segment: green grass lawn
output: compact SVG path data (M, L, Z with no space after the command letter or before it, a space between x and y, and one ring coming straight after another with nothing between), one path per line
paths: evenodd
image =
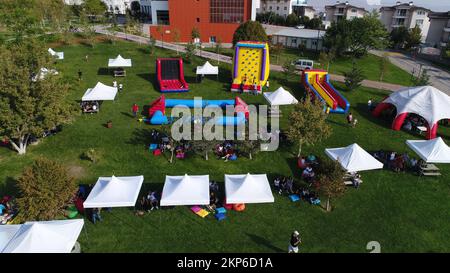
M313 51L306 51L302 54L296 49L284 48L279 56L271 54L271 63L274 64L282 65L286 62L292 62L299 59L308 59L316 61L315 68L325 68L321 65L318 65L318 54ZM380 57L368 53L368 55L355 60L359 68L361 68L364 73L365 78L369 80L380 81ZM411 77L408 73L389 62L387 70L383 78L383 82L398 84L406 86L411 86ZM351 69L352 65L352 59L347 57L341 57L332 62L329 67L329 72L333 74L342 75ZM233 56L233 49L221 49L221 54L229 56ZM209 51L216 52L212 49L205 49Z
M102 213L104 221L94 226L87 220L79 239L83 252L286 252L290 234L295 229L300 231L303 241L302 252L365 252L368 241L380 241L382 252L450 252L450 224L448 220L450 185L450 166L440 164L443 176L439 178L420 178L412 174L394 173L386 170L362 172L364 184L357 190L349 188L343 197L333 202L335 209L329 214L319 207L302 202L291 203L286 196L275 195L275 204L249 204L244 212L229 212L226 221L218 222L211 215L204 219L195 215L185 206L151 212L142 217L134 216L132 209L124 208L113 209L112 213ZM164 156L155 157L148 152L149 131L157 127L138 122L130 116L131 105L136 102L142 107L161 95L155 88L155 57L149 55L143 46L125 42L99 43L93 48L77 45L54 48L65 53L65 59L57 63L57 68L71 85L70 101L77 103L88 87L92 87L99 81L111 85L114 78L106 71L107 60L119 54L133 60L133 67L127 70L127 77L117 81L124 83L124 92L118 95L114 102L104 102L98 114L78 116L73 124L64 127L62 132L41 141L38 145L30 146L26 155L22 156L0 147L0 194L15 193L14 180L34 159L44 156L66 164L79 183L94 183L99 176L145 175L145 182L142 193L150 189L162 190L165 175L208 174L223 187L224 174L253 173L267 173L270 179L277 175L294 176L298 182L300 176L293 153L298 149L283 144L277 152L261 152L252 160L241 158L234 162L223 162L212 157L207 161L198 156L190 156L184 160L176 160L171 165ZM364 88L360 88L352 92L343 92L351 104L351 110L359 122L357 128L349 128L343 115L330 115L328 121L334 130L331 137L315 146L303 148L305 153L311 152L325 158L324 148L345 146L356 142L368 151L382 149L413 153L405 144L406 139L419 139L423 137L400 131L391 131L389 122L373 118L368 113L366 105L368 99L381 100L388 92ZM186 78L192 91L182 94L167 94L167 98L192 98L197 95L209 99L230 99L237 95L228 92L231 79L231 65L221 65L220 79L205 79L201 84L195 83L194 68L204 60L185 65ZM272 73L270 79L273 90L282 84L300 99L303 92L297 77L285 82L281 74ZM91 147L101 153L100 162L93 164L81 159L80 155ZM249 104L265 103L263 96L243 95L241 97ZM442 127L438 133L450 144L450 127ZM281 127L286 129L288 112L293 108L285 107ZM157 56L172 56L176 53L157 49ZM77 72L79 68L83 70L84 80L77 82ZM103 124L112 119L113 128L107 129ZM340 91L344 88L341 84L335 84ZM85 54L89 54L89 62L85 62Z

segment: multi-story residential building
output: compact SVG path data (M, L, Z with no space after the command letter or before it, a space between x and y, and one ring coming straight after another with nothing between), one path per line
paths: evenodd
M381 17L380 18L381 21L385 26L388 32L390 32L394 29L403 26L408 29L414 28L416 26L420 26L422 33L422 41L426 41L425 40L427 36L430 24L428 17L427 17L430 10L422 7L416 6L412 2L406 3L397 2L395 6L385 6L380 8Z
M434 47L441 48L441 49L450 46L450 11L446 12L430 12L428 15L430 23L428 34L426 39L426 43Z
M282 16L286 18L289 14L294 13L300 16L307 16L313 19L315 12L313 7L307 5L307 0L261 0L260 7L258 10L258 13L272 12L278 15Z
M203 43L216 43L219 39L224 43L231 43L234 32L240 23L256 19L256 10L259 4L259 0L168 0L166 1L152 1L151 5L152 19L155 25L150 26L150 35L156 38L166 41L173 41L177 38L178 42L185 43L192 40L191 35L193 28L199 29L200 37L199 41ZM161 9L155 10L154 4L161 6ZM164 26L160 29L156 24ZM164 10L164 5L168 6Z
M141 12L151 17L153 26L154 25L168 25L169 23L169 5L168 0L140 0Z
M341 1L337 1L335 5L329 5L325 6L325 14L326 20L324 21L333 22L337 22L340 20L346 19L349 20L362 17L368 13L368 11L361 7L359 7L352 5L347 1L344 3L339 2Z

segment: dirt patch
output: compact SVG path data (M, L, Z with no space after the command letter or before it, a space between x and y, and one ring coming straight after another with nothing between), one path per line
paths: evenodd
M68 167L68 171L69 175L76 179L79 179L84 177L85 175L86 177L86 169L85 171L84 167L77 165L69 165Z

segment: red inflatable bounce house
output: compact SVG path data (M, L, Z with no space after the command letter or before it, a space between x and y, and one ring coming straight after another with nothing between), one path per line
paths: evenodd
M156 71L157 79L159 86L161 92L185 92L189 91L189 87L184 78L183 62L181 58L158 58L156 61Z

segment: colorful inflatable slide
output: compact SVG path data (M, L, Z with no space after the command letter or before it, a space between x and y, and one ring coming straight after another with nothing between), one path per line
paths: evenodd
M262 88L266 83L269 76L270 65L269 58L269 48L267 43L244 41L236 43L233 61L233 79L231 90L232 91L255 92L262 93ZM256 83L256 91L254 87Z
M190 108L200 107L204 108L208 106L217 106L224 108L228 105L235 106L235 110L236 116L229 116L215 117L216 125L223 125L227 126L240 125L245 123L248 118L249 114L248 106L241 98L237 97L235 99L227 100L205 100L183 99L166 99L163 95L151 103L149 110L149 118L144 120L154 125L168 124L169 122L167 117L165 113L166 108L172 108L176 106L184 106Z
M181 58L158 58L156 61L156 71L157 79L161 92L187 92L189 89L188 85L184 79L183 62Z
M317 98L326 105L330 113L338 113L343 114L348 112L350 104L332 85L329 81L329 76L327 71L315 69L313 70L304 70L302 74L302 82L305 89L310 95L313 98Z

